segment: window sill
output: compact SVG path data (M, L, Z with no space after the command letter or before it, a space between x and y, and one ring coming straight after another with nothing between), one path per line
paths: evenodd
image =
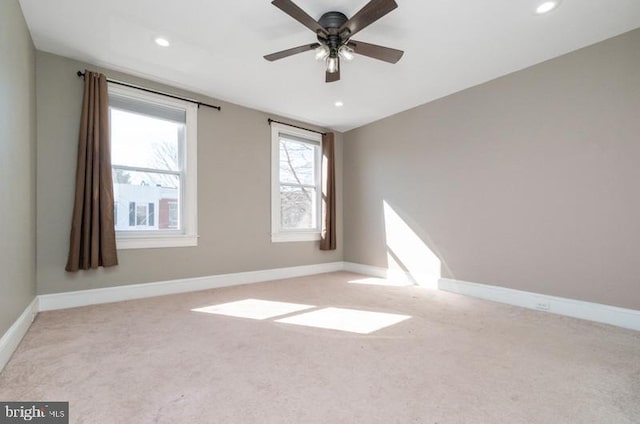
M158 248L198 246L198 236L168 236L146 237L118 237L116 241L117 246L117 250L135 249Z
M296 232L286 233L276 233L272 234L271 239L272 242L290 242L313 241L321 240L321 236L319 232Z

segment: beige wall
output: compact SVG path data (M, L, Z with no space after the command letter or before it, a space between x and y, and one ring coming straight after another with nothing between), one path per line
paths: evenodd
M2 224L0 231L0 335L4 334L20 315L35 296L35 215L36 211L35 186L36 105L35 96L35 53L32 41L17 0L2 0L0 4L0 191Z
M637 262L640 249L640 29L345 133L345 261L387 267L387 247L382 203L386 201L405 222L441 259L443 275L458 279L631 308L640 309L640 269Z
M199 247L120 251L121 265L112 269L66 274L65 269L82 83L74 74L78 69L95 68L63 57L37 52L37 289L39 294L343 260L342 242L345 240L344 260L378 266L388 266L383 202L386 202L442 261L442 275L481 283L640 309L639 275L634 264L640 238L640 201L636 182L640 180L640 31L635 31L357 129L344 135L345 230L342 237L342 191L339 183L339 248L334 252L319 252L316 243L270 243L268 114L188 93L185 94L223 105L222 112L201 108L199 112ZM22 143L13 143L7 136L18 130L2 125L2 161L30 163L33 117L11 122L22 126ZM14 252L16 243L27 249L34 230L26 217L33 213L33 202L12 206L16 221L25 225L3 230L22 235L2 238L4 252ZM34 270L29 270L29 254L9 266L28 288ZM1 167L21 177L18 188L27 193L33 170L26 166ZM30 290L10 301L12 310L1 323L10 323L32 296ZM4 111L11 100L12 110L28 109L34 95L2 97ZM180 93L182 91L110 71L112 77ZM337 133L338 181L342 181L342 135ZM29 75L29 53L24 60L27 72L13 65L1 74ZM16 2L3 3L4 9L16 8ZM28 99L16 109L16 99ZM17 186L2 185L3 193ZM4 149L21 150L5 156ZM13 31L12 26L1 26L3 31ZM29 92L28 81L20 91Z
M119 250L120 265L114 268L68 273L64 271L66 259L72 206L77 140L83 83L75 74L78 70L99 68L39 51L36 56L37 73L38 146L37 281L40 294L256 270L338 261L342 261L342 214L338 214L338 250L331 252L320 252L316 242L270 243L270 129L266 119L271 115L142 80L111 71L106 72L108 76L175 93L180 93L222 106L221 112L203 106L198 112L198 185L199 245L195 247L129 250ZM342 134L336 134L338 181L342 181ZM338 184L338 210L341 211L342 189Z

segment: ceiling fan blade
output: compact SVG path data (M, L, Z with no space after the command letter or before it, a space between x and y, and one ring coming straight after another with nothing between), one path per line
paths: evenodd
M310 16L302 9L295 4L290 0L273 0L272 4L277 7L290 16L311 30L315 33L321 32L322 34L326 35L328 34L325 28L324 28L315 20Z
M292 48L274 53L264 56L265 59L269 61L273 61L277 60L293 55L315 49L321 45L318 43L310 44Z
M372 0L367 4L352 17L339 28L338 33L342 35L342 31L349 30L349 37L360 31L398 7L397 3L393 0Z
M338 70L335 72L331 73L327 71L326 70L325 77L325 81L326 83L335 82L340 80L340 66L338 66ZM338 65L339 63L339 57L338 59Z
M403 55L405 53L400 50L353 40L348 40L350 41L346 44L353 49L354 53L370 57L390 63L397 63Z

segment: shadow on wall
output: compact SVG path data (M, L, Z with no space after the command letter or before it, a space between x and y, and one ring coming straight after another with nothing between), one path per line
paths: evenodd
M385 199L383 205L388 275L390 279L408 279L414 284L436 289L438 288L438 280L441 276L444 265L441 259L429 246ZM430 245L434 244L426 237Z

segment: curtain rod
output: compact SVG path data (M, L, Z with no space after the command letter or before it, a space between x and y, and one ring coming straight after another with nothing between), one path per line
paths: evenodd
M327 133L306 128L294 125L268 118L268 122L270 126L272 122L273 122L285 125L299 129L300 129L316 133L323 135L326 135Z
M164 96L171 98L189 102L195 104L199 107L201 106L205 106L216 109L220 111L222 107L209 104L196 100L167 93L146 88L136 85L128 83L107 78L107 81L114 84L127 87L136 89L147 92ZM77 76L84 78L85 74L81 71L77 71Z

